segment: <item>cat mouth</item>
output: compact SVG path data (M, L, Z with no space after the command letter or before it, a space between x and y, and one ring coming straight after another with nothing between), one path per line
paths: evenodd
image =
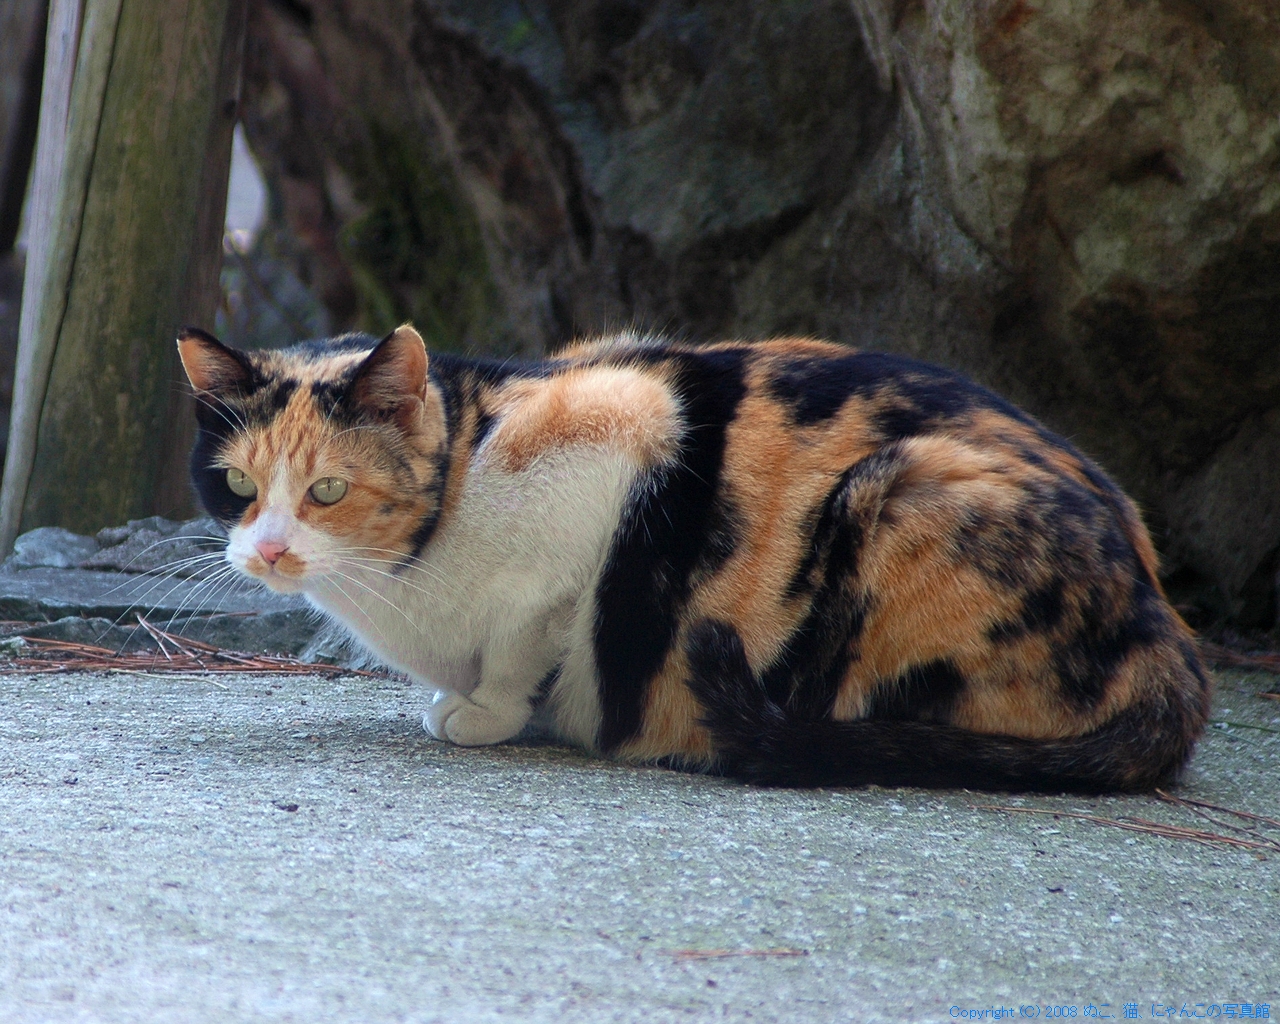
M276 592L285 593L295 593L303 589L307 567L305 562L293 555L284 554L272 565L258 555L249 559L241 566L243 572Z

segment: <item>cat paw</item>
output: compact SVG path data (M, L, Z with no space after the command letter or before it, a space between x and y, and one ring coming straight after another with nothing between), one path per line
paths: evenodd
M495 710L475 703L465 697L455 693L441 693L425 712L423 722L424 729L436 739L448 741L461 746L475 746L495 744L511 738L521 731L527 718L527 714L513 714L506 710Z

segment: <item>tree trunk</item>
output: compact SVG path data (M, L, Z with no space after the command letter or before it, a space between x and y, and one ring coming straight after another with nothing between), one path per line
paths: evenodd
M9 457L4 480L0 543L7 550L18 531L53 524L82 532L152 513L182 514L192 507L182 464L189 444L191 416L178 374L173 338L182 323L210 323L216 304L232 132L236 119L246 0L104 0L87 6L81 31L66 33L75 13L56 0L51 15L44 102L55 104L74 68L64 123L42 112L26 291L31 308L23 313ZM53 153L65 132L65 153L60 169Z

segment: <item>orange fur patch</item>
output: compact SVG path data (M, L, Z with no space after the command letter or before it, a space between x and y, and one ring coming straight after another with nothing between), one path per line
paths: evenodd
M584 367L557 375L547 380L516 380L490 395L490 408L502 418L487 448L496 463L510 473L525 471L539 456L575 447L602 447L625 455L640 466L654 465L673 454L679 423L679 406L663 382L641 371L624 367Z
M684 656L676 651L670 656L666 666L652 682L649 691L641 734L623 746L618 753L623 758L638 761L651 761L670 756L678 756L690 767L709 764L713 753L709 732L697 722L701 711L684 681L688 671Z

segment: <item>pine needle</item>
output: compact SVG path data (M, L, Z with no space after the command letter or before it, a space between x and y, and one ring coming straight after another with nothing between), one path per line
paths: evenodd
M179 636L161 629L139 615L138 622L157 644L159 651L121 652L98 646L71 641L33 637L21 637L34 650L11 658L0 659L0 673L44 674L97 671L149 675L174 675L197 676L220 673L239 673L340 676L351 675L389 679L389 673L363 670L322 663L309 663L290 656L254 654L219 648L211 644Z
M1201 639L1199 646L1201 652L1206 659L1216 666L1240 668L1259 670L1280 674L1280 652L1266 651L1244 654L1222 645Z
M1241 848L1280 853L1280 841L1258 835L1251 839L1247 839L1166 823L1128 816L1115 819L1069 811L996 805L974 805L978 809L1000 812L1048 815L1056 819L1069 818L1087 821L1097 824L1174 839L1183 839L1207 845L1225 845ZM1232 812L1243 815L1247 812Z
M665 955L671 956L675 961L687 961L738 958L739 957L802 957L810 955L808 950L787 948L782 949L742 950L704 950L688 949L665 951Z
M1189 809L1200 808L1232 815L1245 820L1260 822L1280 829L1280 820L1255 814L1250 812L1240 811L1203 801L1196 800L1188 797L1177 797L1157 788L1156 793L1159 798L1167 802L1183 806Z

